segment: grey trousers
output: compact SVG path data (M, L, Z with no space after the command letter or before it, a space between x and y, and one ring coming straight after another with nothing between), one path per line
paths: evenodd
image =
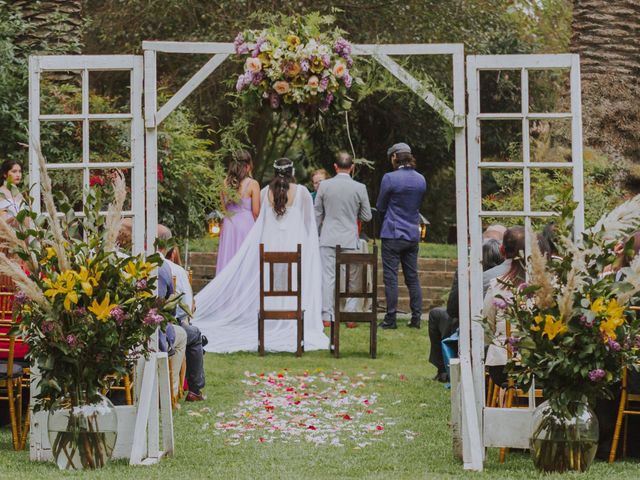
M335 269L336 255L336 251L335 247L329 247L321 246L320 251L323 277L322 290L322 319L326 321L333 321L335 309L335 278L336 274ZM361 283L362 268L351 267L350 272L349 290L356 293ZM358 299L352 298L347 299L344 311L355 311ZM344 251L356 252L356 249L341 249ZM344 269L342 274L344 279Z

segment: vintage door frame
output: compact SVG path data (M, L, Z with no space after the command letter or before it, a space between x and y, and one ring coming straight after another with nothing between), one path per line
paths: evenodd
M482 259L482 222L485 217L513 217L524 218L525 234L525 255L529 256L531 239L529 234L533 218L551 218L555 213L533 209L531 199L531 172L540 168L570 170L572 174L573 199L578 205L574 213L574 236L579 238L584 228L583 158L582 135L582 122L579 55L574 54L545 54L541 55L489 55L467 56L468 113L467 118L467 132L469 171L470 288L471 319L481 318L483 304ZM489 447L503 447L528 448L533 408L489 408L485 406L484 353L484 331L479 322L474 321L472 327L472 358L476 408L483 438L482 445ZM516 113L486 113L480 111L480 72L484 70L518 70L521 77L521 111ZM531 162L530 141L530 121L566 119L571 121L571 162ZM568 70L570 81L570 111L543 113L529 111L529 72L540 70ZM481 176L484 169L504 169L521 170L523 174L523 210L485 211L482 207L482 195ZM522 124L522 162L483 162L481 148L481 121L521 120ZM531 389L529 405L533 405L533 389Z
M145 244L145 193L144 122L142 112L143 74L143 57L131 55L54 55L54 56L29 56L29 163L30 185L36 211L41 211L40 196L40 181L41 175L38 154L40 147L40 122L71 121L82 122L82 155L80 161L72 163L46 162L46 170L81 170L83 174L83 193L89 187L90 169L131 169L131 209L123 212L123 216L132 218L132 249L135 254L143 253ZM131 464L148 464L156 462L164 455L174 453L173 427L168 374L168 361L166 353L154 353L146 360L138 363L135 395L136 406L116 406L118 418L118 435L113 458L128 458ZM130 93L129 112L120 113L91 113L89 103L89 74L93 71L130 71ZM41 114L40 107L41 93L40 88L42 72L70 72L79 72L81 80L81 112L76 114ZM129 120L131 124L130 162L90 162L90 121ZM30 435L30 459L39 461L53 459L47 433L47 412L40 411L32 416ZM37 384L38 370L35 364L32 369L31 396L32 400L39 390ZM160 429L162 425L162 449L160 449ZM158 410L162 403L162 417Z

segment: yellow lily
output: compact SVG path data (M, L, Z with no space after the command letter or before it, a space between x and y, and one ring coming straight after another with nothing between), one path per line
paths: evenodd
M603 312L606 308L604 304L604 298L600 297L593 301L590 308L594 313L598 314Z
M91 312L95 314L97 319L104 322L108 319L112 309L116 308L118 304L110 304L110 296L107 292L102 302L100 304L95 298L92 303L92 305L87 309Z
M94 278L90 274L90 273L86 267L80 267L80 272L76 275L79 281L83 290L87 296L92 296L93 292L93 286L98 285Z
M65 295L65 299L63 304L66 311L71 310L72 304L77 304L78 300L78 296L75 290L76 280L76 272L69 270L58 276L57 280L54 282L46 278L45 283L50 288L44 291L45 296L50 297L54 300L57 295Z
M546 334L549 340L552 340L558 335L565 332L567 329L566 325L560 320L556 320L552 315L545 315L545 323L544 330L542 334L543 338Z
M543 317L540 315L538 315L534 317L534 319L535 325L531 325L530 330L533 331L539 331L541 327L540 326L539 324L543 321Z
M613 320L620 325L624 324L624 313L625 307L618 304L617 299L614 298L609 301L604 314L609 318L607 319Z
M142 261L139 265L137 265L131 261L129 261L124 270L126 274L136 279L147 278L156 267L156 265L152 263Z

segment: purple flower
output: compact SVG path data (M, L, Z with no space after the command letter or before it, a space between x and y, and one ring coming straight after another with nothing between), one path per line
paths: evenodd
M640 348L640 335L636 335L634 339L634 345L636 348Z
M325 54L321 56L323 63L323 64L325 68L329 68L331 64L331 59L329 55Z
M348 73L344 75L343 80L346 87L346 88L350 88L352 84L352 78L350 74Z
M245 72L244 74L239 75L236 85L236 89L239 93L243 88L251 83L253 79L253 73L249 72Z
M118 306L113 308L110 312L110 316L118 325L122 325L122 324L126 318L126 315L122 308Z
M527 284L529 283L523 282L518 285L518 291L520 292L524 291L529 285Z
M139 290L143 290L147 289L148 284L146 279L140 279L136 284L136 289Z
M258 56L260 52L260 48L265 41L265 39L263 38L258 38L256 41L255 46L251 54L251 56L255 58L256 57Z
M87 313L87 312L86 308L82 307L78 307L73 310L73 314L77 317L82 317L86 315Z
M339 55L345 58L352 53L352 47L350 43L345 39L341 37L337 39L334 45L334 52Z
M594 323L594 319L590 320L584 315L583 314L580 318L580 322L586 327L589 328L593 327Z
M609 337L608 343L609 349L615 352L617 352L621 350L621 348L620 344L616 341L610 338Z
M19 291L15 294L14 299L14 303L16 306L20 306L26 303L27 299L28 299L27 295L23 292Z
M75 335L71 334L67 335L65 340L67 344L71 347L76 347L78 343L77 337Z
M301 59L300 65L302 72L308 72L310 66L309 61L308 59L303 59L302 61Z
M506 309L508 304L507 303L504 299L498 298L494 298L493 303L494 306L499 309L502 310Z
M353 60L350 56L346 56L346 63L348 68L351 68L353 65Z
M323 77L320 81L318 89L320 90L318 91L324 91L327 89L329 82L329 77Z
M264 72L263 71L259 71L253 75L252 82L252 83L254 86L258 86L264 79L266 76Z
M334 98L333 93L328 93L321 104L319 108L320 111L325 112L328 110Z
M270 96L270 104L271 108L275 110L276 109L280 106L280 96L276 93L272 93Z
M249 49L245 41L244 37L242 33L238 33L234 41L234 45L236 54L245 54L249 52Z
M603 369L594 369L588 373L588 376L591 381L596 382L601 380L605 377L606 373Z
M54 328L55 327L55 323L51 321L44 321L41 326L41 329L44 334L51 332Z
M161 323L163 319L163 317L162 316L158 314L157 308L153 308L148 311L148 312L144 318L143 321L146 325L157 325Z

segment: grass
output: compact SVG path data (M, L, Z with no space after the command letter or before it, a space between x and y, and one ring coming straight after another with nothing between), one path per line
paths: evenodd
M502 465L497 462L497 449L489 449L484 473L476 474L463 471L461 464L453 458L449 424L449 391L430 379L436 371L427 363L428 341L426 329L416 330L408 329L403 321L397 331L379 331L379 359L368 359L367 329L362 326L354 330L345 330L342 336L342 357L335 361L326 351L306 353L301 359L289 354L269 354L262 358L253 353L222 355L206 354L205 359L208 400L197 404L184 404L174 415L176 447L175 456L164 460L157 466L131 468L121 461L110 464L105 470L78 474L76 478L99 479L197 479L212 478L239 479L259 478L274 479L336 479L340 478L399 479L449 478L506 479L561 478L557 475L544 476L536 474L528 454L512 453ZM212 427L218 411L228 412L244 398L244 372L272 372L285 368L293 373L320 368L326 371L337 369L354 376L358 373L377 373L376 378L367 388L378 393L378 406L383 406L386 420L383 440L359 450L350 445L340 447L295 444L244 442L237 446L225 446L222 436L213 435ZM0 478L46 478L50 480L70 477L51 464L29 463L27 452L15 452L10 449L10 434L6 427L0 430ZM613 465L597 461L581 479L611 478L634 479L638 477L638 464L619 461ZM407 440L403 434L406 429L420 433L413 441ZM200 413L204 407L209 407L212 413L202 413L202 417L189 415L189 411Z
M432 258L455 259L457 258L457 245L429 243L420 243L420 248L419 255L423 258ZM212 238L208 236L201 237L189 240L189 251L194 252L213 252L217 250L218 238Z

